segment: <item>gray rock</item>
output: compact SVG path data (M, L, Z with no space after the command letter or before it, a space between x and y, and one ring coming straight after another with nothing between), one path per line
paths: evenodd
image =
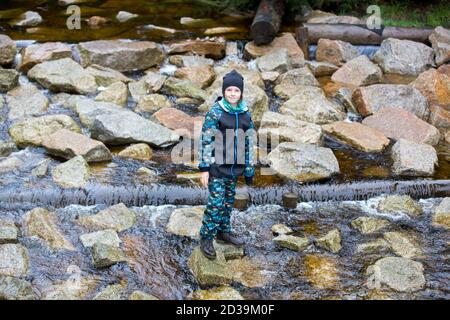
M274 87L274 93L279 97L284 100L288 100L300 93L303 92L308 91L306 92L312 93L319 96L320 95L325 95L324 91L319 87L313 86L300 85L290 84L279 84Z
M33 44L28 46L21 51L22 59L19 68L22 72L28 72L31 68L37 64L47 61L55 60L72 57L72 52L71 47L67 44L59 42L46 42L48 43L37 44Z
M57 131L64 128L79 133L81 130L76 123L70 116L64 115L49 115L33 118L28 118L15 123L10 127L9 132L10 135L16 144L20 146L30 145L41 146L43 142L44 138Z
M395 213L405 213L411 216L416 217L420 216L422 213L422 209L419 203L418 203L408 195L391 195L384 198L379 202L378 207L378 211L382 212Z
M35 236L41 239L53 250L64 250L75 251L74 246L67 240L59 229L56 223L56 215L42 208L36 208L26 213L24 217L25 231L26 236Z
M122 251L119 247L112 245L108 245L101 243L96 242L92 247L93 263L96 268L103 268L108 267L117 263L126 261L125 257Z
M36 81L49 90L56 92L63 92L85 94L94 93L97 89L97 85L94 77L77 63L69 58L64 58L57 60L44 62L36 65L28 71L28 76L29 78Z
M31 174L34 176L38 177L42 177L46 176L48 171L48 167L51 161L50 159L45 159L40 163L32 170Z
M327 62L333 64L337 66L342 66L347 62L359 56L357 49L349 43L344 41L338 40L331 40L322 38L317 42L316 59L319 62Z
M125 158L133 159L143 161L147 161L151 159L153 155L153 151L150 146L144 143L140 143L138 144L134 144L127 147L123 150L118 153L117 156Z
M435 61L438 67L439 66L450 61L450 33L449 29L443 28L442 26L438 26L429 37L433 49L435 54Z
M393 146L391 152L391 156L394 162L393 167L394 174L409 176L432 176L438 163L438 159L436 151L432 146L425 144L418 143L400 138Z
M280 144L267 156L268 162L272 169L279 175L286 178L296 180L301 182L318 180L330 177L331 175L339 173L339 164L331 149L308 144L289 142L285 142Z
M12 89L18 85L19 75L19 74L16 70L12 69L6 69L0 68L0 93L3 93L8 91Z
M384 232L384 238L390 245L394 253L399 256L406 258L417 258L421 256L422 252L416 241L407 235L399 232Z
M352 97L354 90L353 88L341 87L343 88L339 88L333 95L333 98L337 101L345 108L347 112L351 112L355 114L359 113L352 100Z
M138 17L140 15L136 14L133 14L129 12L123 11L119 11L116 17L116 19L120 22L125 22L134 18Z
M163 108L168 107L172 107L172 104L168 98L163 95L157 94L152 94L141 97L139 100L135 110L137 112L155 112Z
M127 104L128 96L128 90L127 85L122 82L116 82L107 87L96 96L95 101L97 101L113 103L120 106L124 106Z
M307 248L310 243L310 240L306 237L298 237L290 235L281 234L273 239L274 242L283 247L296 251L301 251Z
M37 115L44 112L48 109L49 102L46 96L42 93L33 85L28 84L19 86L8 92L6 96L6 100L9 108L9 119L16 119L29 116Z
M277 85L294 85L317 86L321 86L317 80L312 73L308 67L301 67L303 68L298 68L290 70L285 73L280 75L277 80Z
M276 224L272 226L271 230L274 234L281 235L286 235L292 233L293 231L292 229L282 224Z
M427 69L432 67L434 63L434 54L431 48L422 43L408 40L402 40L391 38L382 41L380 48L373 57L373 60L380 65L384 73L393 73L407 75L418 75Z
M18 278L7 276L0 276L0 300L36 300L36 295L34 294L32 286L30 282Z
M20 17L14 24L15 26L26 27L31 27L36 26L41 23L42 23L43 20L39 13L32 11L28 11L23 14Z
M290 58L288 52L286 48L280 48L266 55L260 57L256 59L256 64L261 72L274 71L281 73L288 71L291 67Z
M28 252L26 248L19 244L4 244L0 246L0 276L8 276L19 277L28 275L29 261Z
M120 232L128 229L133 227L136 223L136 214L125 206L122 202L118 204L110 207L94 215L80 217L77 222L86 228L93 230L111 229Z
M345 85L354 86L364 86L374 84L380 82L383 74L380 68L369 60L367 56L361 55L347 62L334 73L331 78L333 82Z
M121 242L120 238L118 236L116 231L115 230L107 229L109 230L105 230L84 234L80 235L80 239L84 247L92 247L95 243L99 243L104 244L110 246L114 246L119 247Z
M83 156L79 155L55 167L52 173L52 178L60 187L65 188L84 188L88 181L90 174L88 163L86 161Z
M373 265L368 268L366 274L370 276L367 281L367 285L369 289L380 289L382 285L386 285L393 290L401 292L414 292L422 289L425 284L425 278L423 274L423 267L421 263L410 260L411 259L396 257L387 257L379 260Z
M213 66L214 64L214 60L209 58L206 58L201 56L193 55L195 56L185 55L173 55L169 57L169 61L170 63L175 65L178 67L191 67L207 65Z
M84 135L66 129L62 129L53 133L44 139L43 145L50 154L67 159L70 159L76 156L81 155L88 162L97 162L108 161L112 159L112 155L106 146L102 142L94 140Z
M198 84L188 80L181 80L176 78L170 77L164 82L163 90L168 93L166 94L173 95L179 97L184 97L193 98L198 100L203 101L207 99L207 94Z
M143 70L162 63L164 59L164 52L158 47L156 43L148 41L133 41L135 42L116 40L99 40L97 41L92 41L79 43L77 47L80 57L82 66L85 67L95 64L111 68L121 72L126 71Z
M334 229L332 230L322 237L317 239L316 240L315 242L317 246L327 250L333 253L336 253L340 251L342 247L341 244L341 240L340 233L339 229Z
M384 228L390 224L387 220L375 218L373 217L359 217L351 222L351 226L359 231L363 234L368 234L376 232L383 228Z
M171 215L168 223L166 229L167 232L178 235L183 236L189 237L195 239L199 239L199 231L202 225L202 220L205 208L202 206L198 207L194 207L180 208L174 210Z
M305 65L310 68L310 69L313 73L315 77L325 76L332 75L339 67L331 63L325 62L319 62L314 60L312 61L305 61Z
M6 35L0 34L0 64L1 66L10 64L14 61L16 53L16 45L14 41L8 36Z
M104 87L108 87L114 83L119 82L128 83L132 81L132 79L125 76L121 73L113 69L99 65L93 64L86 68L86 71L90 73L95 79L98 86Z
M14 243L17 242L18 235L19 231L18 229L13 222L14 221L4 220L0 220L0 244L10 243Z
M201 252L199 247L196 247L193 251L188 261L188 265L196 279L202 285L213 285L228 284L233 281L233 274L227 264L223 255L218 253L216 260L210 260L204 256Z
M65 93L60 93L53 95L51 98L51 103L54 104L59 105L65 108L72 109L70 110L76 111L76 104L80 101L91 100L85 96L81 95L76 95Z
M152 146L160 147L164 147L177 143L180 137L173 131L144 118L133 112L117 106L113 104L83 101L77 104L77 112L83 125L87 126L91 131L92 137L108 144L122 144L140 142L148 143ZM128 120L124 123L123 118Z
M445 197L436 208L432 219L434 225L445 227L445 228L450 229L450 197Z

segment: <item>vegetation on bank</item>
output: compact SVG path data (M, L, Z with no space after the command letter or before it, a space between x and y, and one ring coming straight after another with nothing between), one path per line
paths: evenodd
M389 0L286 0L286 20L293 21L296 15L300 14L302 10L302 6L308 5L313 9L318 9L341 15L351 15L359 17L367 17L366 9L370 5L376 5L380 6L383 24L389 26L396 26L435 27L439 26L450 27L450 4L445 0L437 0L424 2L411 0L401 0L397 1ZM196 0L205 6L205 10L222 10L226 9L253 10L257 8L259 1L251 0Z

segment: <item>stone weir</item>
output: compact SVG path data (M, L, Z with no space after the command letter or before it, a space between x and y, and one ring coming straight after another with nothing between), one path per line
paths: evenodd
M205 203L207 196L206 190L199 187L190 188L172 185L157 185L113 186L90 184L83 189L68 189L50 188L11 190L0 190L0 206L4 209L8 209L40 206L63 207L73 204L84 205L104 204L113 205L121 202L128 206L159 205L167 204L186 205L197 205ZM383 194L406 194L416 199L443 197L450 197L450 180L428 180L422 179L405 181L383 180L364 181L336 184L296 184L259 188L236 189L238 194L248 192L253 205L274 204L282 204L282 194L289 192L298 193L300 202L324 201L365 200Z

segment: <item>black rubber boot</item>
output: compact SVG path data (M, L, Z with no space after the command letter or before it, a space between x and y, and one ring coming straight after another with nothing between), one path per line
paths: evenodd
M219 241L234 245L240 247L244 245L244 241L240 239L236 236L230 233L222 232L218 232L217 235L216 240Z
M213 240L211 239L205 239L201 238L200 241L200 248L204 256L211 260L215 259L216 257L216 252L213 244Z

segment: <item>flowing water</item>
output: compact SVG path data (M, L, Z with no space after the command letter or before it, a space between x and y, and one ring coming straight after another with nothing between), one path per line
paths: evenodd
M392 253L362 255L355 252L357 244L379 238L381 234L364 236L349 226L350 221L362 215L380 216L392 222L384 231L402 231L415 238L423 253L414 260L423 262L426 286L421 290L412 294L385 292L389 297L404 299L449 299L448 273L448 232L431 224L431 217L441 198L450 196L450 166L448 145L437 145L439 164L433 177L422 179L398 177L391 172L392 162L389 155L392 144L380 154L363 153L327 137L323 145L332 149L339 162L341 173L324 181L302 184L284 181L274 175L262 175L258 166L254 187L247 188L241 179L238 184L238 193L249 192L252 204L246 211L234 211L233 222L237 233L242 235L247 243L245 263L237 266L246 283L232 285L247 299L366 299L371 292L367 289L365 269L379 259ZM23 222L23 213L40 206L56 213L58 225L77 250L73 252L51 252L41 240L21 236L19 241L29 250L31 273L26 279L31 281L39 297L52 285L68 282L76 269L82 278L94 280L95 285L85 298L91 298L108 284L125 284L124 299L134 290L146 291L162 299L187 299L200 286L188 269L187 260L199 241L170 234L165 229L171 213L180 206L205 204L207 192L199 186L198 174L193 167L171 163L171 149L155 150L151 162L123 159L116 156L122 147L111 148L114 155L112 162L90 165L92 175L86 188L77 190L60 189L52 180L51 171L62 160L46 155L42 148L28 147L11 155L21 164L13 170L0 171L0 217L13 220L19 227ZM35 41L62 41L74 44L81 41L115 38L143 39L161 42L202 36L206 28L228 26L248 28L252 17L208 12L208 18L194 28L180 24L180 17L204 18L205 12L193 1L83 1L79 4L83 20L95 15L111 18L111 23L98 29L90 29L83 21L82 30L68 30L65 25L67 14L64 8L46 1L9 1L0 2L0 31L17 41L18 47L24 47ZM136 226L119 234L128 261L105 269L97 269L92 266L90 251L82 246L78 236L87 231L74 222L80 216L93 214L109 206L122 202L138 215ZM296 234L314 239L335 228L341 231L343 249L337 254L327 253L312 244L304 251L299 253L280 248L272 242L271 226L281 222L292 228ZM406 215L382 214L376 210L378 196L396 193L410 195L420 203L424 212L419 218L410 218ZM34 28L19 28L10 25L17 15L27 10L39 11L45 22ZM281 197L286 191L299 193L300 202L296 209L288 210L281 207ZM329 282L323 284L314 277L314 262L327 260ZM0 139L9 139L8 130L11 123L7 118L7 105L0 112ZM115 22L115 15L124 8L141 16L126 23ZM34 176L30 172L45 159L50 159L47 175L41 179ZM248 38L246 31L224 35L231 40L238 40L239 57ZM79 121L75 113L57 104L52 104L46 114L67 114ZM150 181L136 173L141 166L157 171L158 181ZM335 88L329 77L318 79L329 97ZM392 76L384 79L384 83L410 83L411 78ZM145 27L150 24L175 29L174 33L155 32ZM280 104L269 85L270 110L276 111ZM200 115L192 106L177 105L180 109L192 115ZM370 57L378 47L361 47L357 49ZM162 71L173 73L174 67L165 62ZM126 74L135 79L141 78L142 72ZM50 100L54 94L38 86ZM136 103L130 100L126 108L134 109ZM314 57L315 47L310 46L310 54ZM21 84L29 81L22 75ZM291 26L283 26L284 30L290 30Z

